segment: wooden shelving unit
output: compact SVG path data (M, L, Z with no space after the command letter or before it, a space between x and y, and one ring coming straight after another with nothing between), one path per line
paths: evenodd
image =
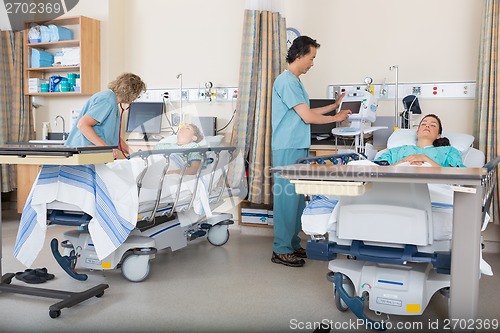
M90 95L100 91L100 79L101 75L100 66L100 21L83 16L77 16L73 17L57 18L50 21L43 21L25 22L25 28L24 61L25 66L24 70L25 84L24 89L25 95L52 96ZM67 47L80 47L80 66L62 66L35 68L31 67L31 54L33 49L38 49L53 53ZM49 77L56 74L63 75L68 73L76 73L80 74L80 92L29 92L28 83L28 78L36 78L49 79ZM74 39L54 42L30 43L28 37L28 30L32 23L43 25L53 24L58 26L65 27L73 31Z

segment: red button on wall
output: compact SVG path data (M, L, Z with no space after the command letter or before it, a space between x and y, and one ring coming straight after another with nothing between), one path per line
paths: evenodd
M437 91L433 91L433 94L436 95L437 95Z

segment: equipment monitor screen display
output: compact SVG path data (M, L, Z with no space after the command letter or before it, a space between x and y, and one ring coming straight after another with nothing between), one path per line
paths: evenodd
M340 110L351 110L352 114L359 114L361 107L362 101L347 101L341 103Z
M159 134L161 131L161 123L164 105L162 102L135 102L130 104L130 107L128 111L128 119L126 129L127 132L132 133L143 133L145 136L149 134Z

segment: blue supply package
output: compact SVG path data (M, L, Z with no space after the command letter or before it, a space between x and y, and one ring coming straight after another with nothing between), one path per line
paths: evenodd
M34 68L47 67L51 67L54 61L54 57L51 53L33 48L31 52L31 67Z
M58 26L51 24L53 25L48 25L48 27L50 35L50 41L53 42L65 40L72 40L73 38L73 31L67 28Z

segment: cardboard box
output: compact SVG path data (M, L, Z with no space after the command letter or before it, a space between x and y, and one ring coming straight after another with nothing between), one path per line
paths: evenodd
M268 224L268 210L264 209L245 208L241 208L241 221L242 223L263 224Z
M268 210L268 215L267 224L270 225L274 225L273 214L273 210Z

